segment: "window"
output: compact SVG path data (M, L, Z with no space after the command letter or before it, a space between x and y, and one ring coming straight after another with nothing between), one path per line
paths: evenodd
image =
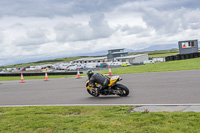
M192 40L191 44L192 48L194 46L194 42Z
M191 46L191 42L188 42L188 46L190 47Z
M194 47L194 41L190 41L186 42L182 42L181 45L182 43L182 48L187 48Z
M108 59L112 59L113 57L113 55L108 55Z
M182 42L182 48L186 48L190 47L189 44L189 42Z

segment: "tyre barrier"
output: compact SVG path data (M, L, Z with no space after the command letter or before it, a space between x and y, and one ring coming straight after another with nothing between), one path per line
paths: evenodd
M77 75L77 72L75 71L72 71L68 72L48 72L48 75ZM27 72L23 72L23 76L39 76L43 75L41 76L45 75L45 72L37 72L33 73ZM19 73L0 73L0 76L21 76L21 72ZM83 72L80 72L81 75Z
M187 59L196 58L200 57L200 52L196 53L184 54L179 54L165 57L165 60L168 61L181 60Z

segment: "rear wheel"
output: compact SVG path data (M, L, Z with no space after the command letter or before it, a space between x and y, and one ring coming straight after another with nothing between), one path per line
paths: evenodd
M121 84L116 84L114 87L115 90L118 90L119 94L117 95L122 96L128 96L129 94L129 89L125 86Z
M100 94L97 89L98 88L94 88L92 89L87 89L88 93L93 96L96 97L98 97Z

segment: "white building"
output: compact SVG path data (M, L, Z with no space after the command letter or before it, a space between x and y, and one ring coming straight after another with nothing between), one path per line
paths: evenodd
M79 64L80 62L80 64L87 63L99 63L106 62L107 61L107 57L100 57L96 58L85 58L74 60L71 62Z
M116 57L114 60L114 61L119 62L129 62L131 64L143 64L143 62L149 59L148 54L139 54L137 55L133 55L121 57Z
M116 57L114 58L114 62L127 62L133 64L143 64L143 62L149 59L148 54L140 54L136 55L133 55L121 57ZM107 57L99 57L97 58L85 58L74 60L73 63L76 64L92 63L100 63L109 61L107 59Z
M127 62L131 64L143 64L143 62L149 59L148 54L144 54L132 55L128 56L128 52L125 52L123 47L123 49L114 49L108 50L108 52L107 56L103 57L91 58L85 58L79 59L72 61L74 64L94 63L99 63L97 64L104 62Z

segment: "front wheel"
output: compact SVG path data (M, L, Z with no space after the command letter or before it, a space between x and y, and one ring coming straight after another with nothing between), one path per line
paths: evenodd
M125 86L121 84L116 84L114 87L115 90L118 90L119 94L117 95L122 96L128 96L129 94L129 89Z
M101 94L100 93L99 94L97 88L92 88L94 89L87 89L88 93L93 96L96 97L97 97Z

